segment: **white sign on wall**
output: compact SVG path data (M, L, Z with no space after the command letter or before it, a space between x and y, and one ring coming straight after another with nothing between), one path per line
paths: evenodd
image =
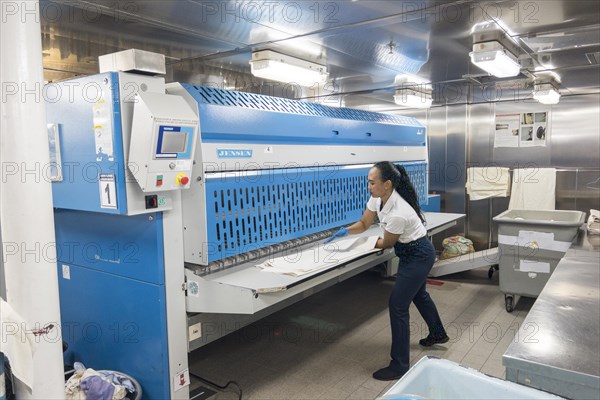
M497 114L495 117L495 134L494 147L524 147L545 146L548 133L548 128L549 112L546 111L542 112L532 112L509 114Z

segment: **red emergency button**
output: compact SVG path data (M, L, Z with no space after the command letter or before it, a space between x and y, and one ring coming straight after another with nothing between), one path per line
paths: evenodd
M181 173L176 176L176 183L178 184L185 185L189 183L189 179L185 174Z

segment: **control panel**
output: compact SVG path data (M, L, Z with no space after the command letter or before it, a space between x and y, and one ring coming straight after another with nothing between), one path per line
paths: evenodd
M181 96L153 93L138 93L134 108L129 155L128 168L144 193L187 189L190 185L190 179L193 163L193 156L198 135L198 117Z

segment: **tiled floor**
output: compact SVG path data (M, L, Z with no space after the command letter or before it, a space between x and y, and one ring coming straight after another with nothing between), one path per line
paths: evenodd
M190 354L190 371L220 384L233 380L239 383L243 390L243 399L373 399L385 393L395 382L380 382L371 377L372 372L389 362L390 334L387 307L387 300L394 280L382 278L376 271L369 271L332 287L195 351ZM504 310L504 295L499 291L497 272L490 281L487 277L487 267L436 279L441 285L428 284L428 289L437 305L451 340L447 343L426 350L418 345L418 339L427 335L427 328L416 309L411 306L411 360L413 364L426 355L435 355L479 370L490 375L505 378L501 357L511 341L520 339L515 335L533 303L531 299L521 298L512 314ZM219 399L233 399L238 397L232 390L219 393Z

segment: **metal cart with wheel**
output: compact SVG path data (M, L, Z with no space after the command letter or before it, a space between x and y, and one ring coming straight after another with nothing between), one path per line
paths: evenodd
M585 218L585 213L578 211L554 210L507 210L492 219L498 223L498 247L500 255L499 274L499 281L500 289L505 295L505 307L507 312L512 312L516 303L515 296L537 297L543 288L562 257L570 246Z

